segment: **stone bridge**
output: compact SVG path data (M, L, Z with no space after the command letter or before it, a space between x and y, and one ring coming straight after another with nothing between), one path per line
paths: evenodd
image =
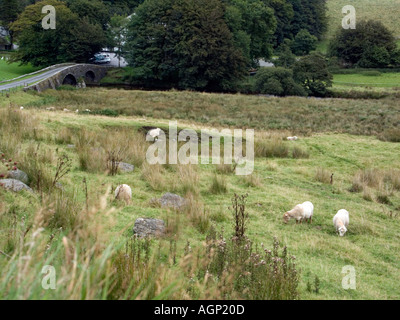
M107 74L109 67L95 65L89 64L73 64L71 65L65 65L55 66L52 73L48 76L44 76L43 79L25 88L24 90L35 90L39 92L48 89L54 89L62 85L70 85L75 86L83 81L87 84L95 84L99 83L102 78Z

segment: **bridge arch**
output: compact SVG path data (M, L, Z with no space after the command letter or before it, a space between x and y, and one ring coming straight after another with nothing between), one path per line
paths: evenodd
M96 78L96 76L94 72L90 70L86 72L85 77L86 82L95 82Z
M75 86L77 85L77 81L74 75L70 74L68 74L64 79L62 83L64 85L70 85Z

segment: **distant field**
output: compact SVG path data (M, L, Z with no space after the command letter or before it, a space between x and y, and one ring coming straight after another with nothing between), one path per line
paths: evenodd
M337 132L355 134L371 135L380 134L385 127L396 126L399 122L398 101L394 98L378 100L357 100L301 98L297 97L277 98L268 98L259 96L220 94L210 94L206 93L173 91L157 92L114 90L95 88L97 89L68 91L60 90L49 90L35 96L35 101L24 103L24 106L44 108L50 106L56 106L61 110L65 108L72 110L80 109L83 105L93 111L100 111L110 109L120 115L157 119L176 119L199 123L208 126L232 126L236 128L251 128L265 130L289 130L294 134L301 133L306 134L312 132ZM7 102L0 102L0 106L7 106ZM382 109L387 116L381 116Z
M400 87L400 73L383 73L379 76L370 76L362 74L334 74L334 85L347 86L371 87L380 88L387 88Z
M327 37L330 38L341 25L341 22L344 15L342 13L342 8L347 5L352 5L356 8L357 19L375 19L384 23L388 28L394 32L397 37L400 37L400 31L398 27L400 23L400 0L382 0L378 1L372 0L354 0L350 1L346 0L327 0L328 7L329 27Z
M21 66L17 63L8 64L5 60L0 60L0 81L2 81L15 78L35 71L39 69L37 68L36 68L30 65L27 65ZM5 56L4 55L0 53L0 58Z

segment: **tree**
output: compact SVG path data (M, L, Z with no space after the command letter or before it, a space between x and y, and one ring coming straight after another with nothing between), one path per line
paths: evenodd
M326 0L288 0L292 5L294 11L294 15L293 19L291 23L291 30L293 36L297 34L300 30L304 29L308 30L311 34L315 36L320 40L327 29L328 24L327 11Z
M116 55L119 61L119 68L120 66L120 61L123 54L123 49L124 43L126 39L127 27L129 19L125 16L114 15L110 21L108 32L109 40L109 44L111 47L116 49Z
M218 0L147 0L138 7L128 26L127 42L125 51L128 63L133 67L133 77L149 86L166 86L184 89L209 90L225 90L244 75L244 60L240 52L234 45L232 36L224 20L224 7L222 1Z
M100 50L106 41L103 30L100 25L91 23L89 17L80 18L67 7L65 2L54 0L47 0L38 2L25 8L25 9L13 24L11 28L14 33L19 44L19 50L14 53L12 57L12 61L18 61L22 63L31 63L35 66L45 66L65 62L86 62L92 55ZM55 7L57 14L57 20L56 29L44 30L42 26L42 20L44 16L41 12L43 5L51 5Z
M291 41L287 39L285 39L285 40L275 51L275 53L278 57L278 59L274 61L275 66L280 67L289 68L293 66L296 61L296 56L292 53L291 48Z
M10 42L11 46L13 45L14 37L13 32L10 28L11 24L17 19L17 17L21 10L21 6L18 0L0 0L0 24L9 34Z
M293 37L291 31L291 23L294 17L294 12L292 4L287 0L264 0L274 11L274 15L277 22L276 29L274 35L274 47L278 47L282 43L283 43L285 39L292 39Z
M306 91L298 84L294 82L292 70L278 67L279 68L275 68L261 68L255 77L255 86L256 92L280 96L294 95L303 96L307 95Z
M357 29L340 29L330 43L329 48L329 52L330 56L335 56L342 60L346 65L370 68L385 67L396 65L396 58L399 54L395 38L389 30L379 21L370 20L368 21L361 21L357 23Z
M295 63L293 70L294 80L302 85L311 95L318 96L325 96L327 93L327 87L331 87L333 78L328 69L326 59L321 54L317 53L313 53L309 55L304 57Z
M311 35L306 29L303 29L299 31L299 32L295 37L292 43L292 49L294 54L299 56L303 56L308 54L312 51L316 49L317 44L318 40L315 36Z
M104 31L106 29L111 17L108 11L106 5L102 1L98 0L66 0L67 4L71 11L75 13L81 18L87 18L89 23L94 25L99 24Z
M276 21L273 9L265 2L261 0L228 0L225 19L230 29L234 36L235 44L242 50L242 55L248 59L247 63L257 67L259 59L268 59L272 56L273 50L273 36L276 29Z

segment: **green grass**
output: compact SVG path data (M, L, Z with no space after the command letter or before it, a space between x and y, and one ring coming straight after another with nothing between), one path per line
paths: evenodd
M164 92L154 91L150 92L100 89L96 88L91 90L59 91L49 91L33 96L34 102L31 107L49 107L53 106L61 110L65 108L72 110L83 110L87 108L93 111L107 109L113 109L121 115L141 117L147 119L172 119L183 120L185 124L200 123L205 126L248 128L264 130L287 130L287 135L300 133L305 134L312 132L337 132L370 135L382 133L384 126L397 126L399 121L398 104L396 97L378 100L311 99L294 97L280 98L270 98L257 96L234 94L210 94L206 93L170 91ZM30 107L28 102L24 107ZM3 106L8 105L5 100ZM381 110L385 116L381 117Z
M337 29L341 27L342 20L344 16L342 13L342 8L347 5L351 5L355 7L358 21L362 19L371 19L380 21L390 29L396 36L400 36L398 25L399 25L400 9L400 0L383 0L379 1L371 0L355 0L351 1L343 0L327 0L329 24L327 38L330 39Z
M21 66L17 63L13 63L9 64L4 60L0 60L0 81L2 81L12 79L26 74L31 73L38 70L38 68L36 68L30 65L25 65Z
M300 272L300 299L399 299L400 267L400 218L390 218L388 212L400 212L400 191L395 191L389 196L392 204L384 205L363 199L362 193L349 193L354 175L363 168L400 169L400 144L379 141L373 136L333 133L331 122L336 118L352 118L352 114L369 116L376 108L389 122L399 111L398 104L390 102L298 99L268 99L235 95L217 95L181 92L131 92L97 89L83 91L47 92L38 95L19 93L10 98L19 105L30 100L40 102L43 97L53 96L61 100L46 105L53 105L60 109L67 105L71 110L77 106L92 109L99 100L116 110L122 105L128 110L128 100L135 110L153 109L152 118L134 113L116 118L60 112L48 112L27 106L24 111L32 123L25 130L20 142L12 145L16 150L16 158L30 145L40 144L44 150L67 153L73 160L72 172L62 181L68 195L76 189L78 202L83 203L85 199L82 183L83 178L87 178L91 202L96 202L99 196L106 193L108 185L128 184L133 187L133 199L130 205L114 202L109 203L106 209L115 208L110 214L114 223L104 225L101 234L107 237L104 244L122 243L129 238L135 219L145 217L165 219L178 216L160 208L150 206L148 201L168 191L179 192L181 183L178 169L167 165L161 171L160 189L154 190L142 173L144 166L138 166L132 174L121 174L112 177L101 173L89 173L79 167L76 150L67 148L68 139L56 141L65 128L77 128L69 137L75 140L83 128L94 131L96 138L111 128L130 128L135 133L141 126L166 124L171 117L165 117L167 110L179 119L178 125L199 129L212 123L222 126L222 118L229 117L232 126L239 124L250 110L267 113L271 122L297 121L311 124L308 136L300 135L297 142L282 142L289 146L295 145L309 152L309 158L256 158L254 175L258 177L257 184L249 184L247 179L227 172L219 175L225 180L226 193L210 193L217 168L211 164L194 167L199 200L210 217L210 222L218 229L224 228L227 238L233 228L229 209L232 193L249 194L247 209L250 215L248 235L254 242L270 248L275 235L295 257ZM176 236L178 264L168 268L174 274L165 285L175 280L184 280L174 289L178 291L172 298L184 297L182 293L188 280L182 270L182 255L188 240L193 250L201 248L206 236L184 216L180 215L181 223ZM283 224L283 213L297 204L308 200L315 204L314 222L310 225ZM0 198L8 210L12 205L19 205L18 211L31 217L35 206L40 208L40 200L27 194L13 194L0 192ZM335 234L331 218L342 207L350 212L350 228L344 239ZM357 290L347 291L341 288L342 268L347 265L355 266L357 276ZM258 120L254 117L257 138L267 140L276 135L281 138L286 132L266 132L269 126L266 117ZM56 292L30 291L28 285L21 286L29 297L65 298L63 280ZM321 183L314 178L319 167L335 174L333 185ZM307 281L313 282L316 275L321 281L319 294L306 292ZM207 123L202 122L196 105L204 115L212 114ZM5 238L7 233L0 233L0 246ZM294 107L302 110L293 116ZM0 255L0 267L6 259ZM330 121L322 121L329 114ZM61 258L56 267L63 265ZM350 124L345 130L352 131ZM0 102L3 107L9 104ZM244 109L239 113L238 106ZM245 125L251 127L251 121ZM97 265L94 259L92 267Z
M380 75L375 76L371 76L360 74L354 73L356 74L335 74L333 81L335 85L348 86L366 87L387 88L391 88L395 87L400 88L400 73L383 73Z

